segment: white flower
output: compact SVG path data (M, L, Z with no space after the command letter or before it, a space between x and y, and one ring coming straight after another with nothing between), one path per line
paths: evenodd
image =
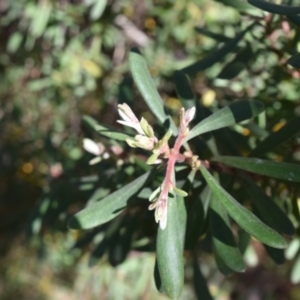
M89 162L90 165L93 165L102 161L102 157L104 159L108 159L110 156L108 152L105 152L105 146L101 143L97 143L90 139L86 138L84 138L83 141L83 148L88 152L96 156L92 159Z
M100 156L105 150L105 148L103 144L94 142L94 141L88 138L84 138L83 141L83 148L88 152L95 155L96 156Z
M164 191L164 183L163 185L154 191L150 196L149 201L153 202L149 207L148 209L151 210L155 209L155 220L163 231L166 228L167 224L167 216L168 196L168 191ZM153 203L154 199L158 196L157 200Z
M193 107L189 109L185 112L184 117L184 119L187 126L190 122L191 122L195 115L196 110L195 107Z
M125 103L123 104L119 104L118 107L118 112L120 116L123 120L118 120L117 122L126 126L134 128L139 134L144 135L146 135L145 134L141 126L139 121L135 115L132 111L130 107Z

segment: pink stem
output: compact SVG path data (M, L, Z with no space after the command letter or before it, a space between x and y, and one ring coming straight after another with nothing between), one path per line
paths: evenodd
M174 184L172 181L172 176L174 169L174 167L178 157L180 156L180 148L185 137L185 130L184 126L180 126L180 130L176 140L175 143L174 147L170 150L167 167L165 178L163 185L163 189L162 190L160 199L165 202L168 198L168 193L170 189Z

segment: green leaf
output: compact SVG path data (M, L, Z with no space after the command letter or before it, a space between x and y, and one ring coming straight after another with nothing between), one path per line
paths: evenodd
M94 130L101 135L105 136L106 137L122 141L124 141L129 138L130 139L134 138L134 136L117 130L113 128L106 125L103 125L97 122L96 120L89 116L85 115L82 118L85 123Z
M174 80L176 92L184 107L184 108L188 109L194 106L195 106L196 96L191 87L189 77L181 71L175 71L174 76Z
M136 214L135 216L127 216L127 218L125 218L125 222L122 223L118 231L117 232L110 241L110 243L108 251L108 259L110 263L112 266L116 266L120 264L125 261L127 255L131 249L132 239L138 225L137 218Z
M242 101L237 101L217 111L199 123L194 127L193 127L184 141L185 142L201 134L218 129L236 124L237 123L254 117L260 113L264 110L264 106L262 102L255 100L240 100Z
M231 79L239 75L239 73L245 69L247 65L247 63L251 58L253 54L252 51L251 47L247 46L238 53L234 59L227 64L225 66L217 77L223 79Z
M154 280L156 288L160 293L165 294L165 289L162 283L161 278L158 267L157 257L155 261L154 272Z
M122 225L123 217L121 214L120 216L116 217L113 221L108 224L107 225L104 230L100 230L102 231L101 233L100 240L97 244L97 246L92 250L91 255L88 263L89 267L92 267L96 265L107 250L112 239L116 236L118 231ZM98 237L99 239L99 234Z
M15 32L11 34L7 43L6 50L11 54L12 54L18 51L24 38L23 34L20 32Z
M186 239L186 248L189 249L193 249L196 245L203 228L204 227L205 215L203 204L199 194L198 195L190 207L189 210L187 222ZM208 193L207 197L210 197L211 192L208 188Z
M269 226L279 232L289 235L293 235L295 232L294 226L290 220L286 215L276 204L270 197L266 195L263 189L250 179L247 175L243 174L239 174L238 178L240 179L247 192L249 196L252 200L260 215L262 220Z
M99 19L102 15L107 5L107 0L96 0L92 8L91 9L90 14L90 18L91 20L95 20Z
M215 33L205 28L197 27L195 27L195 30L199 33L211 38L219 42L226 42L231 40L232 39L221 34Z
M138 88L149 108L161 123L169 122L173 134L175 135L179 132L175 124L171 118L165 114L163 102L157 90L154 82L150 74L145 60L141 54L136 51L138 50L132 50L129 55L129 67L135 82Z
M204 58L181 70L183 72L189 75L195 75L199 72L204 70L210 67L216 63L220 61L229 53L235 51L239 42L243 37L247 31L253 27L255 23L253 23L240 33L234 38L227 42L221 47L210 54Z
M296 117L288 122L288 123L279 130L276 132L272 133L266 138L256 146L256 147L250 154L250 156L255 156L263 154L267 152L272 151L278 146L283 143L298 132L300 131L300 117Z
M212 160L224 163L224 164L250 172L285 180L290 181L296 182L300 182L300 165L282 162L275 162L273 161L254 158L237 157L227 156L219 156L221 157L216 157L212 159Z
M245 266L240 252L236 245L235 239L231 230L231 226L229 218L227 212L223 206L214 193L211 199L210 204L210 210L209 214L210 218L210 226L214 248L224 263L231 269L237 272L241 272L245 271Z
M214 246L213 245L213 250L214 256L216 263L217 266L220 272L225 276L229 276L233 274L234 272L233 270L228 267L218 253Z
M278 249L264 245L265 248L268 254L272 259L275 263L279 264L283 264L285 262L284 251L283 249Z
M243 1L239 0L214 0L221 3L227 6L232 7L238 10L239 11L244 11L253 10L253 7L247 3Z
M122 141L126 141L126 139L131 138L131 140L134 136L115 129L109 126L98 123L98 125L96 125L94 129L101 135L109 138Z
M300 14L300 7L298 6L292 6L280 5L272 3L268 2L270 1L258 0L248 0L248 2L254 6L263 10L266 11L277 14L282 15L296 14Z
M127 205L131 198L135 196L143 187L146 183L149 178L153 175L155 168L152 172L148 172L116 191L104 198L99 202L93 203L82 210L70 219L69 224L70 229L87 229L92 228L107 222L119 215Z
M288 19L296 25L300 27L300 16L298 15L288 15L287 18Z
M272 229L263 223L252 213L239 203L229 194L225 191L211 174L207 170L202 164L199 169L206 180L213 193L215 193L219 200L223 205L231 217L233 219L246 231L254 237L259 240L263 243L275 248L285 248L287 244L284 238Z
M293 55L287 60L287 64L288 64L295 68L300 68L300 53L297 53Z
M250 242L251 238L251 237L246 231L241 228L239 228L238 233L238 247L241 253L244 255Z
M177 201L175 196L169 197L168 202L167 220L168 220L166 228L163 231L159 226L158 230L157 241L157 259L159 272L163 286L167 295L172 299L176 299L180 296L183 286L183 279L184 275L183 268L183 259L182 242L179 230L178 214L177 205Z
M209 290L207 286L206 281L202 274L196 258L195 257L193 265L194 277L193 276L194 281L194 285L196 296L198 300L213 300L212 296L210 294Z
M182 251L183 249L184 251L185 239L187 223L187 212L185 204L185 201L183 197L177 195L176 197L178 213L178 230L180 238Z

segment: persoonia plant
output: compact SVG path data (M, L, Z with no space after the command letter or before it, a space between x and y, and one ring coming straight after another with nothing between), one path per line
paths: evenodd
M214 134L217 130L253 118L263 112L264 106L261 102L254 100L238 100L204 117L202 108L196 100L187 76L179 70L175 75L176 89L183 106L180 111L180 120L178 128L170 115L165 114L163 102L159 95L143 58L138 52L131 51L130 56L130 69L136 84L146 103L160 124L164 124L165 134L159 139L145 118L138 119L127 104L119 104L118 109L121 120L117 122L135 130L138 134L134 135L119 131L98 123L89 117L83 117L100 135L126 143L131 147L143 149L142 153L150 153L145 160L147 172L95 203L90 204L70 219L69 227L73 229L89 229L105 223L126 211L126 207L148 187L152 188L149 210L155 210L155 220L159 223L156 241L156 249L157 259L155 275L158 288L172 298L179 298L184 282L184 273L183 250L195 250L198 240L210 235L217 265L222 273L227 275L233 272L244 272L245 266L242 255L245 248L240 240L251 236L263 243L271 256L287 246L286 240L281 234L294 235L294 226L285 213L265 192L264 188L255 182L254 178L274 177L278 180L300 182L300 169L299 165L251 157L251 151L248 157L242 157L238 148L231 144L228 149L227 153L231 151L235 156L221 156ZM259 142L252 152L259 154L261 150L266 151L272 142L272 133L265 141ZM237 180L241 187L243 198L238 201L231 195L236 193L232 183ZM96 144L86 139L85 144L86 148L94 148L92 152L100 157L102 151L98 152ZM240 227L238 243L236 239L236 226L232 227L232 220ZM195 259L194 276L202 277ZM251 211L247 201L247 209L243 201L245 197L252 199ZM225 184L230 193L221 186ZM223 140L228 131L223 131ZM208 157L203 157L204 153L209 153ZM206 152L200 149L206 146ZM196 108L190 104L194 101ZM197 123L192 127L191 122Z

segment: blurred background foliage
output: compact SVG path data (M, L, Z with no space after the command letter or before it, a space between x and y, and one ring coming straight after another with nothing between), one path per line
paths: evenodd
M276 132L292 118L300 115L300 72L287 64L287 59L300 50L300 23L298 19L266 13L241 0L179 0L175 1L145 0L123 1L89 0L1 0L0 5L0 100L0 221L1 272L0 299L120 299L166 299L156 292L153 277L154 256L151 249L142 249L147 242L136 237L136 251L129 252L130 246L125 242L133 240L130 219L117 218L103 227L87 232L68 231L66 224L69 217L83 207L85 201L97 201L115 189L124 178L134 178L135 171L129 162L133 159L129 153L115 155L95 166L87 165L92 156L82 150L82 137L95 137L81 121L82 114L91 115L102 123L116 127L117 112L116 107L119 102L128 102L137 114L152 119L143 100L133 87L132 78L128 71L128 50L137 45L143 53L167 107L175 112L180 106L173 83L173 73L212 53L256 21L258 25L244 33L238 45L226 53L218 52L219 59L203 68L191 81L199 104L214 109L235 99L252 98L264 101L267 114L260 116L260 128L247 128L247 124L235 126L234 131L239 135L240 147L247 154L258 137L263 138L270 132ZM216 299L250 299L251 295L257 295L258 299L297 299L300 277L299 242L297 236L291 243L285 256L291 261L278 267L266 257L263 247L254 240L244 255L250 270L243 275L235 274L228 281L218 272L210 255L201 256L201 271L208 280L209 289ZM270 159L296 162L300 160L299 130L294 137L267 154ZM300 199L298 186L272 185L268 188L276 191L276 202L297 212ZM181 299L201 298L193 288L192 279L193 267L192 259L187 253L186 284ZM150 238L156 228L151 215L145 213L143 224ZM98 138L110 154L114 153L112 142ZM286 1L285 4L298 5L297 1ZM112 242L121 239L123 248L119 250L120 243ZM103 246L102 240L110 241ZM145 167L140 161L141 170Z

